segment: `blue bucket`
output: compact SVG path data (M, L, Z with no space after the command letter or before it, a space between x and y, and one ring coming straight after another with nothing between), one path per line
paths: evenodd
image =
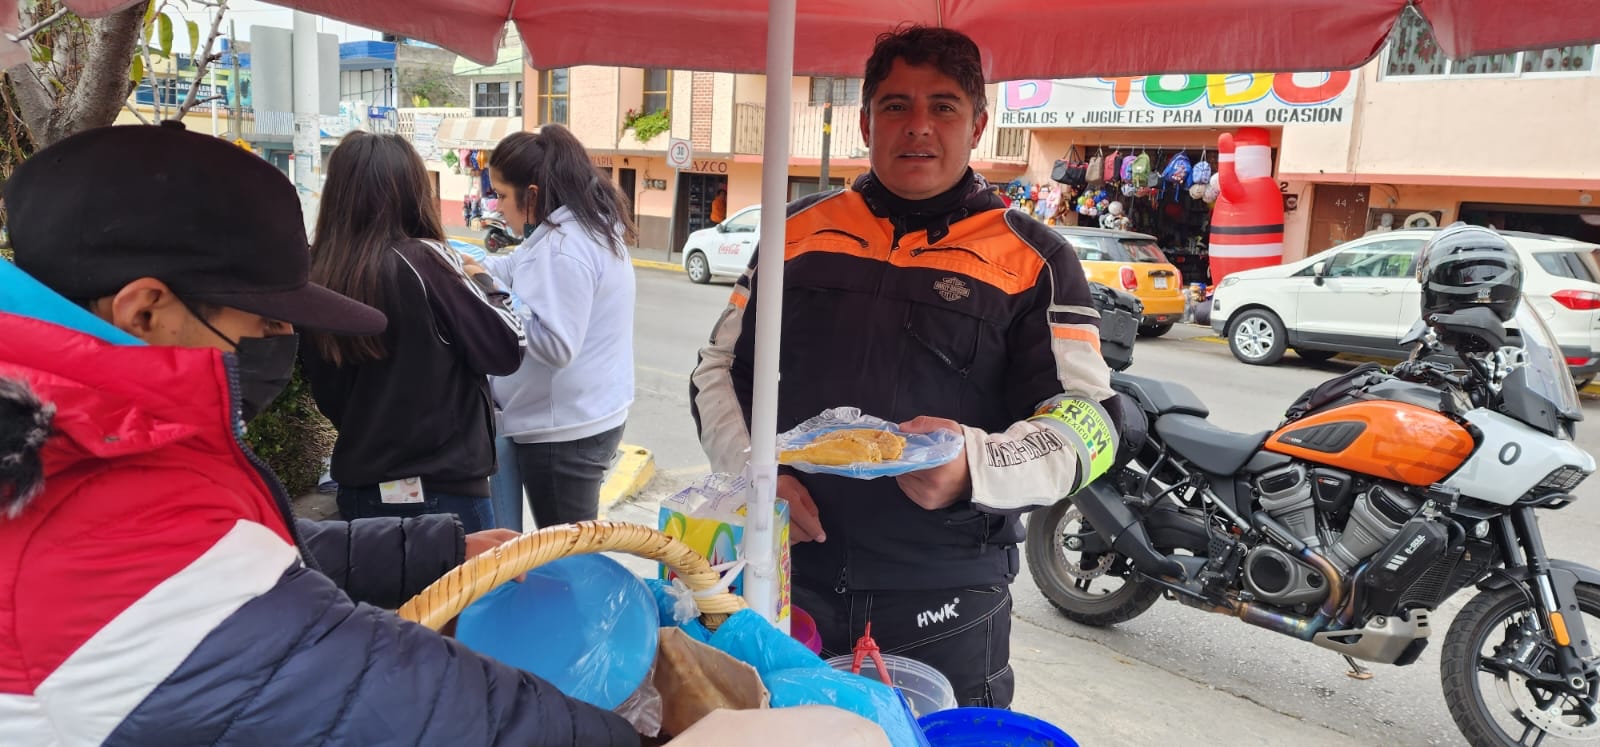
M567 695L605 709L615 709L642 685L655 659L660 623L655 600L644 583L616 561L596 553L563 558L530 571L524 583L506 582L474 603L459 616L456 639L477 652L541 677Z
M971 707L963 707L936 712L922 717L918 723L932 747L1078 747L1077 743L1066 732L1038 718L1002 709Z

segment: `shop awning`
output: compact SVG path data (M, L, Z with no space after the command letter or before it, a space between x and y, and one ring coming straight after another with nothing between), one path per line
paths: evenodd
M447 119L440 123L435 138L438 147L444 149L459 149L490 150L507 135L522 130L522 121L520 117L464 117Z

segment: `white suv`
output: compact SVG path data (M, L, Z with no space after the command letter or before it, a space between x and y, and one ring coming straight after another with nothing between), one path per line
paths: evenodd
M1321 361L1343 351L1400 359L1410 354L1398 342L1421 317L1420 285L1415 278L1415 261L1422 246L1437 229L1410 229L1371 233L1297 262L1230 274L1214 292L1210 323L1217 334L1225 336L1236 359L1251 365L1272 365L1290 348L1306 360ZM1502 231L1522 258L1525 296L1555 333L1575 380L1586 384L1600 369L1600 254L1600 246L1557 236Z

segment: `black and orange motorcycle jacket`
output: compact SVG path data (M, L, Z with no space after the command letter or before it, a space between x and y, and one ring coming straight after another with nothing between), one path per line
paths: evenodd
M925 414L962 423L973 487L971 497L942 510L925 510L906 497L894 479L865 480L797 472L814 499L828 541L794 547L793 582L821 590L920 590L1009 583L1017 574L1022 511L1052 503L1080 487L1093 454L1036 418L1067 398L1081 406L1110 399L1109 370L1099 354L1098 320L1080 262L1065 241L1044 224L1004 206L982 178L971 172L947 194L920 202L902 201L866 174L850 189L805 197L788 206L778 413L780 433L830 408L850 406L897 424ZM754 258L734 289L691 378L691 407L702 443L716 471L740 473L749 458L756 296Z

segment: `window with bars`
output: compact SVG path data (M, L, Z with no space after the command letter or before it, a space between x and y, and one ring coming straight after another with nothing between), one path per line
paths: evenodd
M1386 78L1433 76L1532 76L1561 73L1581 73L1593 70L1595 50L1593 45L1474 56L1463 60L1448 60L1440 49L1428 23L1413 7L1408 7L1392 31L1382 70Z
M811 79L809 103L815 106L822 105L827 99L829 91L829 82L831 81L832 104L844 106L849 105L860 105L862 78L824 78L816 77Z
M342 71L340 75L340 99L346 101L360 101L376 106L394 106L394 70L386 68L375 69Z
M518 80L515 84L515 96L513 102L513 116L522 116L524 109L524 82Z
M672 72L666 69L646 69L644 73L643 86L643 97L641 113L648 114L669 109L671 100Z
M473 108L473 117L505 117L511 115L510 103L511 89L512 84L508 82L481 82L474 85Z
M538 73L539 84L537 88L536 105L537 125L554 123L565 125L569 123L569 69L553 69Z

